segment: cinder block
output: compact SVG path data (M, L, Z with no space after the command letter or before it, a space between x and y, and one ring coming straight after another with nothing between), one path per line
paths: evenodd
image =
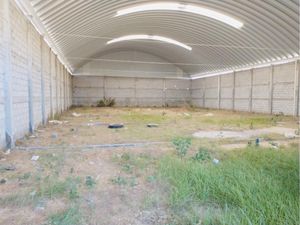
M274 68L273 81L274 83L285 82L294 82L295 70L295 63L293 62L294 63L289 63L285 64L275 65Z

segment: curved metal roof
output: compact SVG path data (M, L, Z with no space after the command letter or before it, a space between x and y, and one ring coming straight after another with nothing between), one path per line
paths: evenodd
M129 49L157 55L180 68L188 75L202 74L290 58L299 56L299 0L268 0L264 1L252 0L246 1L220 0L201 0L167 1L163 2L176 2L204 7L237 19L244 24L242 28L237 29L219 21L211 18L191 13L176 11L146 11L115 17L117 11L128 7L159 1L139 0L25 0L30 3L39 20L40 20L54 45L74 71L88 61L93 61L104 52L115 52L122 49ZM193 51L186 51L173 45L142 40L120 42L112 45L106 45L106 42L112 39L133 34L144 34L164 36L186 44L192 47Z

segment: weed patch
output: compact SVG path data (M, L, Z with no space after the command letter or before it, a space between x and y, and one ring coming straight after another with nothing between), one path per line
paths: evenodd
M210 163L198 163L193 160L181 160L175 157L166 157L161 160L160 167L160 174L167 179L171 186L170 204L174 209L179 207L184 208L181 202L187 202L186 206L193 202L199 205L206 205L212 203L221 209L221 212L217 215L212 214L209 218L197 218L206 224L299 224L299 174L298 145L293 145L288 148L277 150L258 148L248 148L242 151L237 151L229 153L221 159L221 163L217 165Z
M51 225L80 225L84 224L84 221L81 213L78 207L74 206L73 206L68 209L62 212L55 214L51 215L48 220L48 224Z

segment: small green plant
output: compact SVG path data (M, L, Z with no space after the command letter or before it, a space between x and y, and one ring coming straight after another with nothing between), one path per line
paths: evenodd
M192 158L193 160L198 161L203 161L210 160L211 158L211 156L208 149L203 147L200 147L198 151Z
M96 183L94 179L90 176L87 176L86 179L85 183L87 187L92 188Z
M126 178L120 176L116 176L118 177L114 178L111 180L113 184L122 185L126 185L127 183L127 182Z
M48 224L51 225L78 225L83 224L83 219L78 207L74 206L62 212L60 212L56 214L51 215L49 219L48 220Z
M107 97L103 97L103 99L99 100L97 103L97 107L113 107L115 104L115 99L110 97L106 98Z
M182 158L184 157L191 146L191 138L179 137L172 139L173 146L174 145L178 155L179 156Z
M124 172L131 173L133 172L133 167L135 166L128 164L126 164L122 166L122 169Z

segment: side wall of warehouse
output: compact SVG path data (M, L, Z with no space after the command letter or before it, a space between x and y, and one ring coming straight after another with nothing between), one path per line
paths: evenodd
M60 62L40 35L19 9L14 1L4 0L0 2L0 100L0 147L11 144L18 138L29 132L34 130L38 125L46 122L48 118L67 109L72 103L72 79L70 75Z
M162 106L182 106L188 104L190 100L190 81L182 79L171 79L149 78L133 78L111 77L87 76L74 76L73 81L73 105L95 105L98 101L104 97L108 97L115 98L117 106L138 106L142 107L149 106L153 106L157 107Z
M299 110L299 61L248 70L230 73L218 76L209 77L192 80L191 89L191 101L194 106L208 108L252 112L275 114L280 113L287 115L300 115Z

